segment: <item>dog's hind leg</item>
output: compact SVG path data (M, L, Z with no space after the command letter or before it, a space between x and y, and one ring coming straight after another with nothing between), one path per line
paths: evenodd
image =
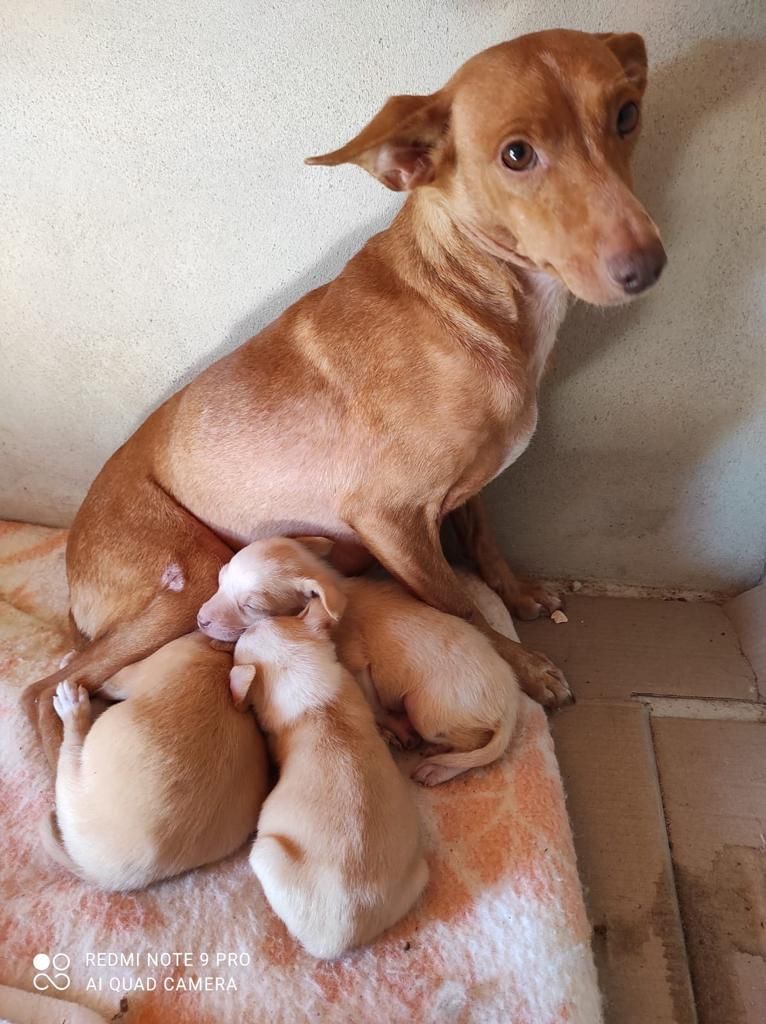
M166 643L195 629L198 607L215 592L219 568L231 556L230 548L150 480L144 479L129 500L116 486L101 486L102 478L98 477L73 526L67 550L67 561L73 621L80 632L91 639L63 668L25 689L22 699L54 772L61 740L60 724L53 710L52 696L57 684L65 679L93 693L121 668L151 654ZM104 519L110 523L108 531L103 528Z
M468 556L475 564L480 576L489 587L497 593L513 616L525 620L537 619L543 613L549 614L562 607L561 599L544 585L520 579L514 574L499 547L493 530L488 520L483 502L480 495L475 495L462 506L452 512L449 517L460 542Z

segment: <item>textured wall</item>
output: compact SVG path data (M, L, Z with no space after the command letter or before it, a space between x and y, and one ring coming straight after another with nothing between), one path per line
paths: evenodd
M391 92L435 89L472 52L521 32L557 25L598 30L639 30L646 35L654 68L637 170L638 188L663 230L671 261L658 291L628 309L606 312L577 307L561 332L556 369L545 386L541 426L530 450L490 491L495 520L515 561L535 571L647 583L709 587L751 584L760 574L766 549L766 387L764 240L765 9L761 0L683 4L668 0L560 2L287 2L276 4L198 0L100 0L5 0L0 10L0 457L1 515L51 523L68 522L98 466L160 400L212 359L247 338L307 288L331 276L367 235L387 221L398 200L358 169L308 169L301 158L344 142Z

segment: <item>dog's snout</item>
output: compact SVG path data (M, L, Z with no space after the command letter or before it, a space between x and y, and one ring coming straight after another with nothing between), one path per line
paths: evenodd
M637 295L651 286L658 280L667 261L666 253L660 241L656 239L649 245L642 248L623 251L611 256L607 262L607 268L612 280L628 294Z
M206 617L199 613L197 617L197 624L199 628L204 631L211 626L212 620Z

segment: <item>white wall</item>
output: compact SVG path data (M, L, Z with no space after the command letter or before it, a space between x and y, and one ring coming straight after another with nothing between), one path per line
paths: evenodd
M658 291L628 309L606 312L577 307L561 334L556 370L546 384L541 427L530 451L490 492L495 519L516 562L543 573L695 587L746 586L760 575L766 550L766 375L764 258L765 10L762 0L681 4L677 0L520 2L245 2L209 0L4 0L0 13L0 515L52 523L68 522L101 463L156 403L218 355L246 339L307 288L331 276L367 235L387 221L398 200L358 169L309 169L301 158L341 144L393 92L434 90L469 54L518 33L554 25L645 33L654 67L637 170L638 188L664 232L671 261Z

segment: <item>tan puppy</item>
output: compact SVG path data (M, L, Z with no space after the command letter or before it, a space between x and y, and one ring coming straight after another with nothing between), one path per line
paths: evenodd
M413 779L429 786L440 784L467 770L489 764L503 755L511 740L518 713L520 690L513 671L494 649L489 639L464 620L439 612L408 594L396 581L361 579L347 581L348 608L337 630L336 640L339 659L359 680L380 724L408 747L407 723L429 744L431 755L414 770Z
M211 649L209 641L198 632L173 641L143 661L120 670L101 692L123 702L109 708L92 724L88 692L68 682L60 683L54 698L55 710L65 725L56 778L56 819L47 830L47 847L53 857L86 880L109 890L134 889L225 857L240 847L255 830L258 814L267 789L268 771L264 743L253 717L236 711L229 690L230 655Z
M317 556L328 553L332 543L321 538L286 539L280 538L255 542L236 554L219 575L219 590L200 610L198 621L207 634L220 640L233 640L246 627L268 614L291 615L303 608L312 594L318 594L339 625L334 633L339 660L359 681L380 725L407 747L417 741L409 725L437 751L417 768L413 777L429 786L439 784L468 769L490 763L505 753L515 726L520 695L516 676L485 636L468 623L438 611L411 596L394 580L344 579ZM487 618L480 591L478 605Z
M372 940L407 913L427 883L428 869L422 853L418 818L408 781L401 775L378 732L371 712L352 676L337 662L330 632L337 610L314 598L299 617L264 619L248 629L237 643L231 678L232 691L239 701L251 700L279 768L279 782L264 804L250 861L272 908L299 942L314 956L331 959Z

